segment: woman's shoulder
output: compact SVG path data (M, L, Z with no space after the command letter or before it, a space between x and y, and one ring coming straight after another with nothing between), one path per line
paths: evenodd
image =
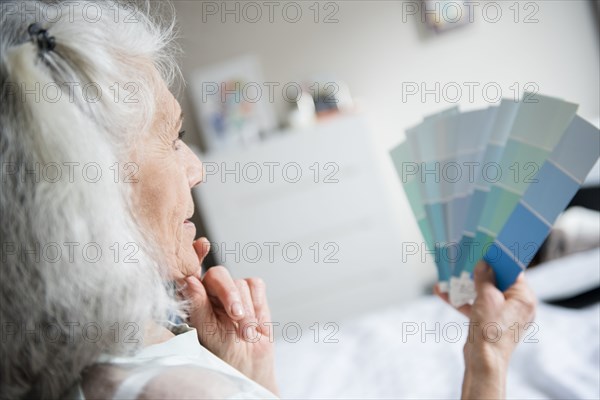
M156 373L152 373L154 366L148 365L144 368L139 368L128 369L121 365L104 365L93 366L86 374L81 385L82 399L95 399L122 398L139 399L174 398L183 399L222 398L251 399L276 398L270 392L248 379L244 380L218 371L195 365L181 365L163 366Z
M146 347L133 357L103 357L99 363L87 369L83 377L81 388L85 399L104 398L130 398L134 399L157 398L275 398L273 394L232 367L206 349L198 343L196 330L187 326L179 326L171 330L177 335L166 341Z

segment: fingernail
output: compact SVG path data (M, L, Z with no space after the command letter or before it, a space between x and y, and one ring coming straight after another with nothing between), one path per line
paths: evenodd
M231 307L232 314L235 316L236 316L240 317L244 315L244 311L242 306L240 302L234 302Z

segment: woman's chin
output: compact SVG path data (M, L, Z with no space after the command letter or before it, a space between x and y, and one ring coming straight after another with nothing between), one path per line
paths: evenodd
M186 245L184 253L182 255L182 261L180 265L182 266L181 271L185 276L197 275L201 270L201 264L197 254L196 253L193 246L193 238L187 243L190 243Z
M189 276L200 274L201 269L201 265L198 254L196 254L193 244L196 234L196 226L190 221L186 220L181 224L178 232L176 233L177 241L175 253L173 254L175 263L170 273L170 278L173 280L181 280Z
M196 260L196 265L191 262L184 262L177 267L172 270L170 275L170 279L177 281L182 280L190 276L197 276L201 271L201 266Z

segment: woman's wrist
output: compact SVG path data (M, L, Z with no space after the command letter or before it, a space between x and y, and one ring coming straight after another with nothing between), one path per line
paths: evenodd
M463 385L463 398L467 399L494 398L496 399L505 397L506 377L509 357L491 343L484 342L480 343L467 343L464 350L465 360L465 375Z
M477 369L477 370L489 373L494 373L500 370L506 370L510 357L510 352L497 343L492 343L485 341L475 341L471 342L467 342L464 347L465 368L470 369Z

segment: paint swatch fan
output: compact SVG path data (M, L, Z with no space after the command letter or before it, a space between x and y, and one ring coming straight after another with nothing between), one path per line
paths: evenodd
M472 274L476 263L483 258L494 270L498 288L505 291L527 266L549 233L552 225L571 200L600 155L600 133L597 128L576 115L577 105L559 99L526 93L521 101L502 100L499 105L476 111L460 112L456 107L428 117L418 125L406 130L406 140L390 151L392 158L427 247L435 256L441 290L448 292L453 305L458 306L472 301L475 296Z

